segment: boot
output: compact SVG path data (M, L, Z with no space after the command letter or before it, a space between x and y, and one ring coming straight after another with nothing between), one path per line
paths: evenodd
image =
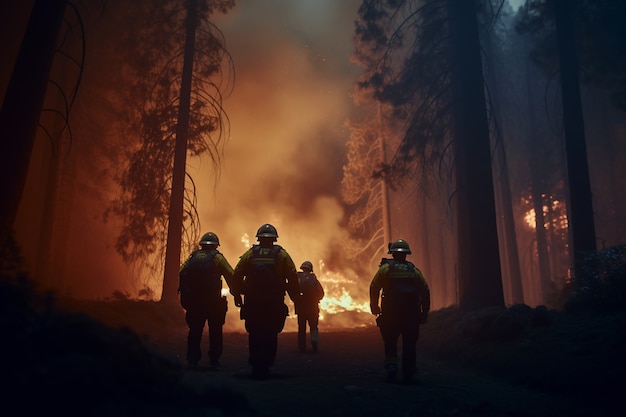
M252 375L253 379L260 380L267 380L269 377L269 368L265 366L253 366L252 369Z
M313 329L311 329L311 342L313 353L317 353L318 351L318 343L319 333L317 328Z
M384 366L386 383L387 382L391 383L395 382L396 378L397 370L397 358L395 357L386 357Z
M396 381L397 368L396 364L392 363L389 363L384 366L385 371L385 376L386 382L392 383Z

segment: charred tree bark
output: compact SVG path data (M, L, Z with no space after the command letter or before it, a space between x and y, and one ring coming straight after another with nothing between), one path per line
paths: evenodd
M449 0L453 77L456 159L456 181L458 252L459 305L462 309L470 310L493 306L504 306L503 292L497 230L497 222L491 161L490 143L478 29L476 1L460 0Z
M0 242L3 244L11 233L26 180L28 166L54 56L56 49L58 36L63 20L65 8L65 0L36 0L34 4L17 59L5 95L0 113L0 154L2 158L0 165L0 193L2 200L0 207L0 220L2 224L0 232Z
M182 76L176 133L176 137L169 216L167 244L165 261L163 287L161 301L165 303L173 303L177 302L178 274L180 267L185 186L187 145L188 140L193 67L195 44L196 29L198 25L198 13L197 0L189 0L186 21L186 33Z
M597 249L595 236L594 217L585 138L584 124L581 101L577 59L571 17L572 3L568 0L553 0L560 69L564 132L565 136L570 203L568 207L570 220L573 249L570 253L574 256L574 276L580 276L579 262L586 254Z

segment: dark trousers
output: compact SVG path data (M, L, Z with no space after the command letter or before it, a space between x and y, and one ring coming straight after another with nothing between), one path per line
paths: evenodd
M306 312L299 311L297 316L298 328L298 346L299 350L305 350L306 346L306 342L307 322L309 327L311 335L311 342L316 345L317 341L319 318L319 311L304 311Z
M249 364L254 368L268 368L273 365L277 354L278 335L283 329L286 317L287 306L282 302L268 303L255 303L246 301L244 305L245 311L245 328L248 333L249 351Z
M209 360L213 363L219 360L223 351L223 322L221 317L213 317L205 312L189 310L186 313L186 321L189 328L187 342L187 360L191 363L195 363L199 361L201 357L201 341L205 324L208 323L208 330L209 348L208 352Z
M249 342L249 364L254 368L268 368L273 365L277 354L277 333L272 331L265 331L258 329L253 331L249 332L248 338Z
M419 337L419 322L417 317L413 318L402 317L398 318L388 316L381 320L379 327L384 344L384 350L386 362L392 362L398 358L397 347L399 338L402 337L402 372L404 376L409 377L414 376L416 369L416 344Z

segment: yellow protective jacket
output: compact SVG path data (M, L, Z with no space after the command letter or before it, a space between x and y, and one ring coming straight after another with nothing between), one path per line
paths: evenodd
M214 300L221 298L222 283L221 280L222 275L225 279L229 288L232 288L234 271L226 259L220 252L215 249L200 249L194 251L183 264L179 271L179 286L178 290L181 295L181 302L185 308L202 305Z
M298 279L295 265L289 254L280 245L273 245L270 247L262 247L258 245L254 245L249 249L240 257L239 261L234 270L233 279L234 289L232 294L244 294L246 298L264 295L257 293L265 291L263 286L258 287L254 285L254 281L257 276L259 267L264 264L271 265L280 285L283 296L285 291L289 294L290 298L295 302L299 293Z
M428 313L430 309L430 292L428 284L422 272L412 263L408 261L401 261L390 259L384 259L370 284L370 307L378 306L381 295L381 289L383 299L382 306L383 312L391 307L390 303L393 303L394 287L396 292L399 292L414 288L417 292L417 296L415 308L415 313ZM393 306L405 308L407 314L411 312L404 306Z

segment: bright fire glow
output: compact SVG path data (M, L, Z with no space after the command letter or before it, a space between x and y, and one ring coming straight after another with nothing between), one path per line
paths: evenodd
M326 294L320 303L320 320L324 319L325 314L334 314L351 311L358 312L369 312L369 300L365 301L358 301L353 298L353 295L348 288L358 288L359 284L355 280L349 279L339 273L330 273L324 271L324 261L319 262L318 270L322 272L317 276ZM368 288L363 291L367 294L369 290Z
M321 326L330 327L351 327L349 328L364 326L370 324L371 318L369 303L369 280L360 280L357 276L349 277L349 272L330 272L325 270L325 264L322 259L315 263L314 271L324 290L324 298L319 302L320 312L319 318ZM290 312L285 324L285 331L297 331L297 321L293 303L288 295L284 300L289 306ZM243 331L243 322L239 320L237 310L232 309L236 313L229 317L225 329L229 331ZM249 235L244 233L240 240L247 250L252 246ZM222 295L229 296L229 289L225 287L222 290ZM302 258L292 255L293 260ZM300 265L298 261L296 268Z
M536 218L534 209L531 209L526 212L524 216L524 220L527 225L531 228L534 229L536 226L535 218Z
M320 302L320 311L319 318L321 328L330 327L350 328L366 326L372 324L372 317L370 313L369 302L369 282L360 282L355 279L350 279L340 273L334 272L324 272L322 268L318 268L316 274L325 292L324 298ZM289 314L284 330L293 331L297 330L296 314Z
M562 204L559 200L551 200L549 208L546 204L542 208L545 222L544 227L546 228L550 228L550 220L547 216L550 212L559 214L556 221L556 227L563 229L567 228L567 216L559 213L564 213L564 208ZM524 219L525 222L530 228L535 229L536 227L536 217L534 208L525 212Z
M323 320L325 314L334 314L353 311L354 312L369 312L369 300L363 301L358 301L353 298L353 293L347 288L357 288L360 284L353 280L347 278L340 273L334 273L324 272L325 262L321 260L318 262L317 271L323 271L317 274L318 279L324 289L325 294L320 303L320 320ZM248 248L250 247L250 241L248 233L244 233L241 238L241 242ZM228 295L228 290L223 288L222 295ZM369 287L363 290L368 295Z
M246 233L244 233L241 238L241 242L243 243L246 248L248 248L251 246L250 241L249 235Z
M327 277L319 279L326 292L324 299L321 300L320 305L320 320L323 320L325 314L335 314L348 311L365 312L369 312L369 301L363 301L361 302L354 300L349 290L346 289L344 285L355 284L355 283L345 279L337 280L336 278Z

